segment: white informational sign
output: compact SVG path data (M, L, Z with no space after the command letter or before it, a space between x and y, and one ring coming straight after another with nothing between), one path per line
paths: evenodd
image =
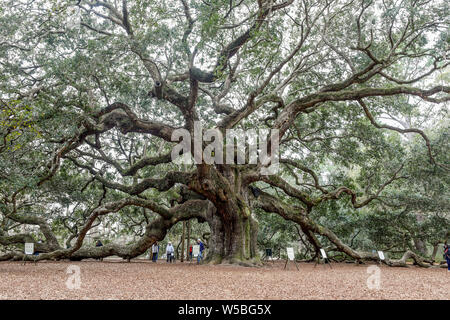
M33 255L34 253L34 243L25 243L25 254L28 255Z
M198 245L194 245L193 248L193 252L192 250L193 256L194 257L198 257L198 256L200 252L200 246Z
M287 253L289 260L293 261L295 258L294 249L292 248L287 248Z
M327 259L327 257L326 253L324 249L320 249L321 254L323 259Z
M385 260L385 257L383 251L378 251L378 255L380 259L381 260Z

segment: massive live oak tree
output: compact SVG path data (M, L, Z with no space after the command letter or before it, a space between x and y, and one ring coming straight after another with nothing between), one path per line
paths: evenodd
M297 224L306 241L318 252L326 239L337 250L356 260L377 259L370 253L357 251L314 217L315 211L330 202L343 202L357 210L377 202L394 206L382 195L408 177L405 170L409 142L417 136L427 157L420 165L448 175L448 165L428 137L426 128L437 119L447 119L446 104L450 97L448 82L438 76L448 69L448 3L444 1L293 0L117 1L0 0L0 66L2 119L1 164L2 185L0 244L7 247L32 240L29 226L36 226L45 240L36 247L42 253L38 259L83 259L115 255L130 259L143 253L156 241L160 241L177 222L195 219L208 224L211 231L207 260L213 263L259 264L255 211L278 215ZM194 136L195 121L200 121L204 129L215 128L225 134L227 129L278 129L280 172L266 175L265 164L176 164L171 157L173 131L184 128ZM140 240L126 246L113 243L97 248L82 245L86 235L94 226L115 222L143 226ZM408 250L400 260L387 260L391 266L403 265L411 257L419 266L428 264L416 253ZM0 259L22 258L21 254L13 250ZM276 153L273 136L268 135L268 151ZM61 231L68 238L63 245L56 235ZM414 117L425 119L415 127Z

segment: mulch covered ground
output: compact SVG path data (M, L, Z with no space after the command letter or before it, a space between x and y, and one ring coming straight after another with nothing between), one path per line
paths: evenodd
M0 262L0 299L221 299L344 299L450 299L450 290L448 286L450 275L446 269L425 269L416 267L400 268L380 267L380 289L368 289L367 279L373 274L368 273L368 265L334 264L332 270L328 266L305 263L299 264L300 271L296 270L294 264L290 263L288 270L283 270L284 263L269 264L261 268L252 268L233 266L213 266L184 263L168 264L162 260L155 264L148 261L138 260L128 263L121 260L106 260L102 262L91 261L75 262L41 262L36 265L29 263L24 266L19 262ZM66 283L71 275L66 272L71 265L79 265L81 285L79 289L68 289Z

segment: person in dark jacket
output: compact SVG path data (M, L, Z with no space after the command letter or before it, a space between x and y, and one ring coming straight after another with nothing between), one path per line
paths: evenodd
M98 239L95 244L96 247L102 247L103 245L103 244L100 239ZM98 258L95 260L103 261L103 258Z
M446 271L450 272L450 249L448 244L445 244L444 247L444 258L445 258L447 262L448 270Z
M205 249L203 242L199 239L198 238L197 242L199 246L199 253L197 257L197 264L198 264L202 261L204 253L204 249Z

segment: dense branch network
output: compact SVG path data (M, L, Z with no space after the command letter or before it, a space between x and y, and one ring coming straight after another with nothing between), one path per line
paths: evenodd
M403 165L389 173L389 178L376 191L359 198L357 190L344 186L322 185L320 174L294 158L281 158L281 164L295 175L294 169L307 174L313 180L296 186L280 175L261 175L261 165L214 165L198 164L185 171L169 169L158 175L145 173L152 168L168 166L172 162L170 152L144 153L137 159L127 156L129 161L118 160L108 145L116 131L123 136L136 135L160 140L163 146L171 146L173 131L183 128L193 133L195 121L202 120L222 131L241 126L250 121L279 131L281 143L288 148L297 142L306 143L300 136L282 140L297 124L299 117L330 108L336 103L358 103L363 109L364 115L374 127L405 133L418 133L425 141L431 163L446 167L435 160L430 140L422 129L401 129L377 122L366 103L389 97L416 97L425 103L440 104L450 101L450 87L441 85L425 88L422 81L448 66L445 55L417 47L418 38L425 33L442 27L442 21L418 22L412 13L401 26L394 27L394 17L383 36L388 39L383 49L377 48L379 40L365 19L372 2L365 1L340 4L335 1L326 1L317 6L304 1L259 1L248 8L248 17L234 21L246 11L237 4L226 10L225 20L233 18L230 23L219 27L228 39L219 45L210 44L215 52L213 68L195 67L200 55L205 56L200 15L183 0L177 2L185 28L180 38L182 53L164 62L145 46L138 21L126 0L117 5L104 1L82 1L77 4L84 14L80 25L89 36L102 37L103 41L119 41L127 54L131 53L152 83L153 88L146 88L147 96L164 108L175 107L182 119L182 125L153 120L136 111L133 102L118 100L103 91L107 106L82 115L77 126L77 133L60 141L45 175L39 177L37 185L43 186L57 175L63 161L68 161L91 177L85 187L94 181L105 190L98 206L91 210L73 234L76 243L70 248L62 249L45 219L20 213L16 209L15 196L4 201L14 209L4 214L8 219L24 225L38 225L47 242L37 247L44 252L38 259L84 258L117 255L128 259L142 254L155 241L163 239L167 231L179 221L197 218L205 220L225 236L243 226L236 222L235 214L245 220L250 218L249 210L257 208L280 216L299 225L316 252L322 247L318 236L328 239L338 250L357 260L376 259L369 254L357 252L338 238L332 231L314 222L309 213L326 201L341 199L343 194L350 196L350 204L354 209L365 207L378 198L386 187L400 179ZM98 218L131 206L149 209L158 217L146 224L144 236L136 243L125 247L112 244L99 248L83 248L83 240ZM265 60L268 65L256 76L247 72L253 63L252 48L264 42L272 20L281 16L293 25L299 33L286 38L293 45L285 45L277 51L277 57ZM340 48L329 32L350 7L357 11L353 44ZM391 75L402 60L426 58L430 59L432 66L421 73L402 78ZM165 207L149 199L147 195L150 190L164 192L176 189L190 190L173 207ZM329 80L319 77L311 87L305 88L304 84L334 64L342 65L343 71L337 76L330 76ZM30 241L30 234L7 235L0 231L0 244L8 245ZM404 265L407 258L412 258L420 265L424 265L423 259L414 253L407 252L401 260L387 263L391 265ZM19 95L33 101L42 92L52 92L49 88L40 87ZM252 195L249 187L258 184L267 184L272 193L262 192L257 196ZM107 189L124 196L121 200L103 203ZM27 51L32 48L3 41L0 46L12 50ZM272 194L279 190L297 205L288 204ZM174 74L171 64L181 56L185 57ZM297 17L292 17L289 8L295 8L300 12ZM215 119L211 123L209 109L215 113ZM138 151L138 147L130 147L130 153ZM227 223L234 224L229 230L225 227ZM242 82L249 86L241 91ZM235 244L231 242L224 245L232 248ZM21 254L15 253L14 258L23 258Z

